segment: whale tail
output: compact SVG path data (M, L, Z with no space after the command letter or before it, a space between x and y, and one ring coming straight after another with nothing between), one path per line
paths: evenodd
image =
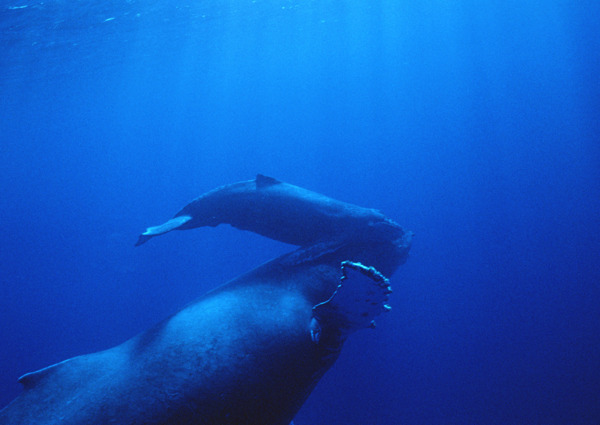
M151 227L147 228L145 232L140 235L135 245L136 247L143 244L153 237L159 235L169 232L178 228L192 219L192 217L188 215L184 215L175 217L165 223L158 226Z

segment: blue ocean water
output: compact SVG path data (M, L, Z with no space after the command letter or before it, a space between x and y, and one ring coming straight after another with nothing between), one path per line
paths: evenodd
M600 2L535 1L267 0L178 1L120 0L1 0L0 17L0 406L19 394L18 376L73 356L111 347L160 321L206 291L292 247L226 227L173 233L134 249L137 235L148 226L162 223L193 198L221 184L250 179L258 172L349 202L379 209L416 234L409 261L393 276L392 312L379 319L377 328L351 336L337 364L325 376L294 421L296 425L375 424L600 424L600 125Z

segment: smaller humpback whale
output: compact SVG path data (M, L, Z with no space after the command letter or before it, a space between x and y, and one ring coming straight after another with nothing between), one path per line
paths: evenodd
M139 236L136 246L141 245L153 237L175 230L184 230L207 226L215 226L225 223L242 230L250 230L267 237L297 246L307 246L326 241L348 239L382 239L387 240L402 236L401 227L378 211L339 201L317 193L258 174L255 180L245 181L223 186L203 194L180 210L172 219L161 225L149 228Z

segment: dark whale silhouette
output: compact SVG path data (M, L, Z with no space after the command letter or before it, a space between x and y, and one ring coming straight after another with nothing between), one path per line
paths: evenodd
M371 220L355 221L355 233L344 231L341 238L322 239L317 237L309 221L294 222L283 213L280 226L301 226L315 243L277 258L213 290L163 322L118 346L105 351L76 357L21 377L24 392L0 412L0 425L62 424L67 425L100 424L288 425L320 378L335 361L346 338L356 330L369 327L374 317L388 309L386 302L390 291L387 278L406 260L412 236L394 223L387 239L384 233L378 231L375 238L366 228L372 225ZM246 220L247 229L274 237L273 217L258 214L256 220ZM317 201L336 202L320 195ZM312 204L297 202L296 209Z
M388 240L402 235L402 228L378 211L338 201L320 194L258 174L255 180L240 182L220 187L204 194L181 209L172 219L161 225L148 228L139 238L135 246L143 244L153 237L174 230L184 230L207 226L215 226L225 223L242 230L249 230L267 237L294 245L303 246L312 245L320 241L340 240L346 238L382 238Z

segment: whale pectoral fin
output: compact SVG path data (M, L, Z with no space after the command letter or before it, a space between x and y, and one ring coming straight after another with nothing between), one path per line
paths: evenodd
M141 245L146 242L153 237L159 235L163 234L178 228L192 219L192 217L188 215L181 215L173 218L165 223L161 225L147 228L147 230L139 236L138 240L135 245L136 246Z
M374 268L365 266L360 263L346 261L342 262L342 277L336 290L329 299L313 307L313 318L310 326L312 339L315 343L319 342L321 331L323 327L338 329L341 333L342 338L357 330L374 326L373 319L380 314L391 309L387 303L391 289L388 279Z

